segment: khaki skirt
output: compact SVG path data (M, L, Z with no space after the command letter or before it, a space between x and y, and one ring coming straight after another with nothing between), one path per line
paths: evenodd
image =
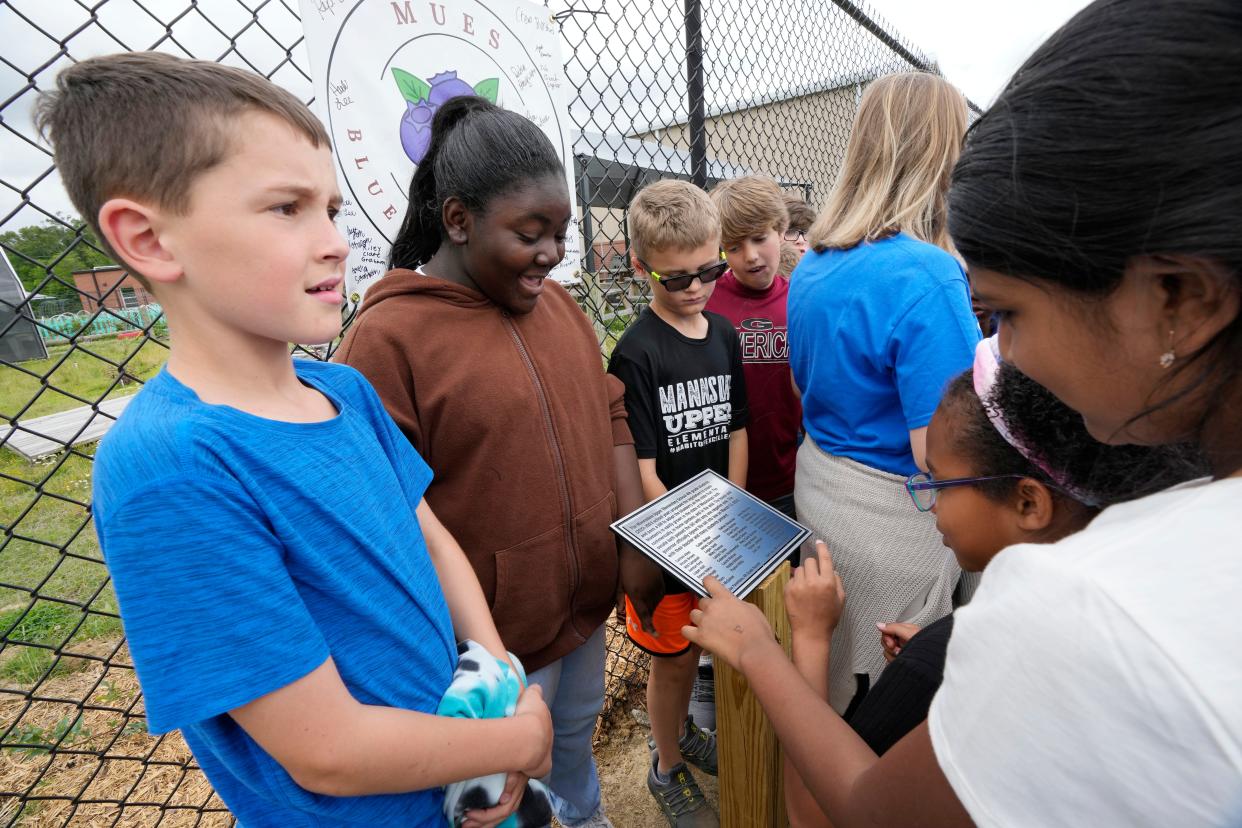
M830 704L842 714L858 690L857 674L867 674L872 687L886 665L876 622L900 621L925 626L949 613L961 572L951 551L943 545L932 514L918 511L907 494L904 478L872 468L852 460L828 454L807 437L798 451L795 496L798 519L814 532L802 554L813 554L813 540L822 538L828 545L847 594L843 615L831 641Z

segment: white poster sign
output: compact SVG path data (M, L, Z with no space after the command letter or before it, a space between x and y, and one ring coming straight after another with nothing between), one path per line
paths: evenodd
M518 0L300 0L318 111L332 138L344 204L338 221L351 246L346 292L351 302L358 301L372 283L384 273L389 250L407 212L410 178L429 145L431 120L439 106L452 97L478 94L537 123L558 150L567 173L571 205L574 201L572 139L558 29L544 6ZM565 259L550 275L563 283L575 281L581 256L578 226L571 221L565 245Z

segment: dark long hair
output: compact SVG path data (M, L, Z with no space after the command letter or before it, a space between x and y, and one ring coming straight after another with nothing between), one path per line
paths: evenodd
M1051 487L1055 498L1072 500L1096 508L1138 498L1208 473L1199 451L1187 445L1143 446L1102 444L1090 436L1080 416L1043 387L1009 364L1002 365L986 406L974 390L972 371L967 371L951 380L940 405L953 416L953 442L976 476L1016 474L1033 478ZM992 499L1003 500L1012 493L1017 481L1010 479L981 483L980 490ZM1032 461L1003 438L988 417L989 410L1000 416L1013 437L1039 462Z
M488 203L498 195L549 175L565 176L564 170L553 144L535 124L519 114L496 106L480 97L464 96L450 99L440 106L431 123L431 142L412 179L409 191L409 207L389 256L389 268L416 268L431 259L445 238L441 210L447 198L458 197L471 212L485 212Z
M971 128L951 181L949 231L966 262L1019 278L1050 283L1086 297L1108 295L1119 285L1129 258L1144 255L1191 255L1221 264L1236 288L1242 289L1242 45L1242 4L1234 0L1096 0L1036 50L1011 79L991 108ZM1242 355L1242 321L1239 317L1197 353L1179 361L1179 370L1197 370L1192 390L1210 381L1214 395L1236 380Z

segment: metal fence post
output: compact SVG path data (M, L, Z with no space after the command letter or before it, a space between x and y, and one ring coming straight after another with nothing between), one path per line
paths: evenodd
M578 179L578 199L582 212L582 217L580 221L583 256L583 269L585 273L594 273L597 269L597 265L594 244L594 237L595 233L591 211L591 204L592 198L590 178L584 173Z
M705 104L701 6L701 0L685 0L685 23L688 120L691 180L699 187L707 188L707 159L705 121Z

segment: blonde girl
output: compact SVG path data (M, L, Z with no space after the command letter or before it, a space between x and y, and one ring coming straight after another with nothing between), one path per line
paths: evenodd
M925 467L925 432L948 380L970 366L980 333L971 310L968 284L948 238L945 203L950 173L958 157L967 119L962 95L943 79L923 72L878 78L864 93L838 181L808 239L812 247L801 262L789 296L790 359L794 380L802 395L806 438L798 452L795 497L798 516L832 548L851 600L834 635L830 700L839 713L864 696L885 665L874 624L879 621L931 622L949 613L961 572L928 515L909 509L901 482Z

